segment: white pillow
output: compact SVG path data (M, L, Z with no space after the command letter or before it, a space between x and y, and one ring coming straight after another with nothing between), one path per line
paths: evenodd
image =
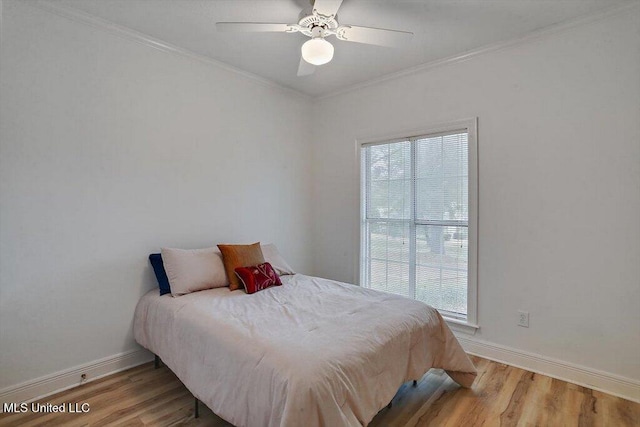
M292 267L286 262L279 252L277 248L274 244L266 244L261 246L261 248L265 262L269 262L272 266L278 275L291 275L296 274Z
M215 248L209 248L190 250L170 248L161 248L161 256L171 289L171 293L174 297L201 290L228 286L228 282L225 271L221 253Z

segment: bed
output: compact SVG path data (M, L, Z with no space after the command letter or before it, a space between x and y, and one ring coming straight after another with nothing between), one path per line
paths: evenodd
M476 376L475 368L438 312L421 302L348 284L299 274L280 277L284 284L249 295L241 290L231 291L227 288L210 289L174 298L168 295L159 296L156 289L141 297L135 312L134 333L137 342L160 357L195 396L219 416L238 427L269 426L366 426L380 410L387 405L404 382L421 378L430 368L442 368L463 387L470 387Z

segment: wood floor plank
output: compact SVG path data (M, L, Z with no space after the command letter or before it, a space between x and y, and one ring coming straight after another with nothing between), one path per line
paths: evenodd
M400 387L394 399L392 408L383 408L371 422L371 427L474 426L501 426L544 427L548 426L577 427L640 427L640 404L545 376L477 357L471 357L479 372L472 389L461 388L441 370L432 370L419 380L415 388L409 382ZM165 365L157 370L149 363L57 394L44 399L39 403L62 403L89 402L92 411L83 414L67 413L29 413L0 414L0 426L12 426L29 427L59 425L71 427L98 426L143 426L234 427L210 411L204 404L200 404L200 418L194 419L194 397Z
M579 413L578 426L581 427L587 427L595 425L595 417L594 417L596 409L596 399L593 394L592 390L584 388L580 411Z
M517 424L519 427L540 426L544 425L539 419L541 413L540 408L544 408L546 395L551 388L551 378L540 374L533 374L531 378L532 384L526 397L520 417Z
M525 406L526 399L533 380L534 373L523 371L519 376L519 380L510 398L507 408L500 414L500 425L517 425L523 414L523 410Z
M461 398L465 400L465 404L461 404L457 406L459 415L455 421L460 425L474 425L480 420L489 420L494 411L495 401L495 397L500 391L502 384L506 378L507 370L506 365L498 364L480 358L480 361L474 360L478 371L478 376L472 389L460 389L460 392L466 394Z

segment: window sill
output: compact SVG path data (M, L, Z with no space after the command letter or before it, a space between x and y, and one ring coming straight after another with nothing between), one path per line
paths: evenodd
M481 326L474 324L470 323L464 320L447 317L443 316L444 320L445 320L452 331L465 333L473 336L480 327Z

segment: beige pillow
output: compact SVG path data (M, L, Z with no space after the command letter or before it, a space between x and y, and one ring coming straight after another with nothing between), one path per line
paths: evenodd
M178 296L201 290L227 286L228 282L226 276L221 254L216 248L209 248L189 250L170 248L161 248L161 254L165 270L170 284L172 296Z
M264 259L259 242L249 245L237 245L221 244L217 245L222 253L224 265L229 282L229 286L230 290L242 289L243 287L235 273L235 269L239 267L247 267L256 266L265 262Z
M261 246L262 251L265 261L265 262L269 262L278 275L291 275L296 274L292 267L286 262L279 252L277 248L274 244L266 244Z

